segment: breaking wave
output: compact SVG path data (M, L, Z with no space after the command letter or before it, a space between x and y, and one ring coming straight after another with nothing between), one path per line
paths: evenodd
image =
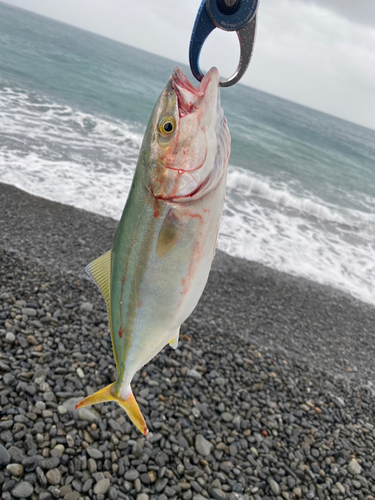
M348 292L361 300L374 304L375 268L373 256L375 252L375 200L370 196L361 196L361 203L355 203L355 194L344 194L353 197L351 204L333 205L309 191L297 180L285 182L232 165L229 169L227 194L219 238L219 248L232 255L260 262L275 269L314 280ZM119 220L129 191L143 136L144 125L101 115L91 114L22 89L0 86L0 180L39 196L114 218ZM359 209L346 208L352 205Z

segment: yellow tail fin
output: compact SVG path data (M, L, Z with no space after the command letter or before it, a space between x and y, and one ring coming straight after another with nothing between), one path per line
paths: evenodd
M145 435L147 434L148 430L143 416L140 410L133 394L129 386L129 396L124 400L117 397L113 393L115 383L113 383L91 395L85 398L76 405L76 409L108 401L116 401L126 412L128 416L135 426Z

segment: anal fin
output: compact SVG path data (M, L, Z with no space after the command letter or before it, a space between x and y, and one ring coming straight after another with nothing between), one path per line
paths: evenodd
M179 340L180 327L178 327L178 328L171 340L168 342L170 346L174 349L177 349Z

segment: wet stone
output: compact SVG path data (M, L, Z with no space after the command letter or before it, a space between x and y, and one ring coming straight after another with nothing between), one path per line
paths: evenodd
M16 483L16 481L12 479L10 479L5 482L4 483L2 489L3 487L3 491L8 491L12 489Z
M137 470L133 469L129 469L125 474L125 479L128 481L133 481L139 477L139 474Z
M33 486L29 483L24 481L19 483L13 488L11 492L14 497L19 498L27 498L31 496L33 494L34 490Z
M214 488L210 490L210 493L213 499L214 498L216 500L226 500L226 493L221 490L217 488Z
M93 308L93 304L89 302L83 302L80 307L82 311L87 312L92 312Z
M47 484L47 480L45 475L42 469L38 466L37 468L36 466L36 472L38 480L42 486L46 486Z
M352 460L351 460L348 466L348 472L353 475L357 475L361 474L361 471L362 469L359 463L354 459Z
M15 335L11 332L7 332L6 334L5 341L8 343L14 343L16 339Z
M206 439L201 434L197 434L195 441L195 446L197 453L204 456L208 456L211 452L213 448L213 445Z
M64 495L64 500L78 500L80 497L80 493L77 491L71 491Z
M11 475L16 476L20 476L22 475L24 471L24 467L22 465L18 464L10 464L8 465L7 465L6 469Z
M46 478L49 484L54 485L54 486L59 484L61 480L61 474L59 470L60 469L55 468L55 469L48 470L46 474Z
M44 401L48 402L52 402L56 400L54 393L50 391L46 391L43 395Z
M108 493L108 495L110 499L111 500L117 500L118 496L118 493L116 488L115 487L111 487Z
M86 450L90 457L94 459L102 459L103 457L103 453L99 450L95 448L90 448L90 447Z
M133 447L132 448L132 454L137 458L138 458L142 455L143 451L142 447L137 443L134 443Z
M269 484L272 491L274 495L279 495L281 491L279 484L273 479L271 477L269 480Z
M107 478L101 479L103 480L98 481L94 488L94 494L100 495L99 494L105 495L104 494L108 491L110 484L110 480Z
M155 490L157 493L161 493L164 489L168 482L168 480L169 479L165 478L160 479L160 478L156 481L155 486Z
M23 459L25 459L25 451L14 446L11 446L8 450L9 455L12 462L16 462L18 463L22 462Z
M88 478L84 483L82 487L82 492L85 493L89 491L92 486L93 482L93 480L92 478Z
M149 500L149 496L145 493L141 493L137 495L136 500ZM160 497L159 498L160 500Z
M4 386L12 386L17 384L17 380L13 374L11 373L5 373L3 377L3 380Z
M51 493L47 491L41 491L38 497L38 500L50 500L52 497Z
M80 408L78 411L78 416L80 420L85 420L89 422L89 423L93 423L97 422L100 418L99 414L96 410L88 408Z
M56 457L52 457L50 458L44 459L39 462L39 465L42 469L47 470L53 469L57 467L60 463L60 458Z
M95 472L97 469L97 465L94 459L93 458L89 458L87 462L88 469L91 474Z
M202 378L201 374L196 370L195 369L191 369L187 371L186 376L189 377L190 377L196 380L201 380Z
M35 317L37 315L37 311L33 308L23 308L22 310L22 314L23 314L30 317Z
M227 412L223 412L221 415L221 418L226 422L232 422L233 418L233 415L231 413Z
M58 413L62 416L66 414L68 410L62 405L59 405L57 408Z
M4 446L0 444L0 465L5 466L10 463L10 457L8 452Z

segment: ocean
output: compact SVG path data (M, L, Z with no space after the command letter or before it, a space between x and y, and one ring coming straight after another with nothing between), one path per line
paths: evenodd
M170 74L178 63L55 21L0 3L0 181L14 185L30 193L117 219L121 216L136 164L143 134L151 111ZM297 276L302 276L347 292L365 302L375 304L375 131L238 84L233 87L221 90L222 105L228 120L232 141L226 202L219 237L219 248L231 255L262 263L275 269ZM179 64L189 76L189 67Z

